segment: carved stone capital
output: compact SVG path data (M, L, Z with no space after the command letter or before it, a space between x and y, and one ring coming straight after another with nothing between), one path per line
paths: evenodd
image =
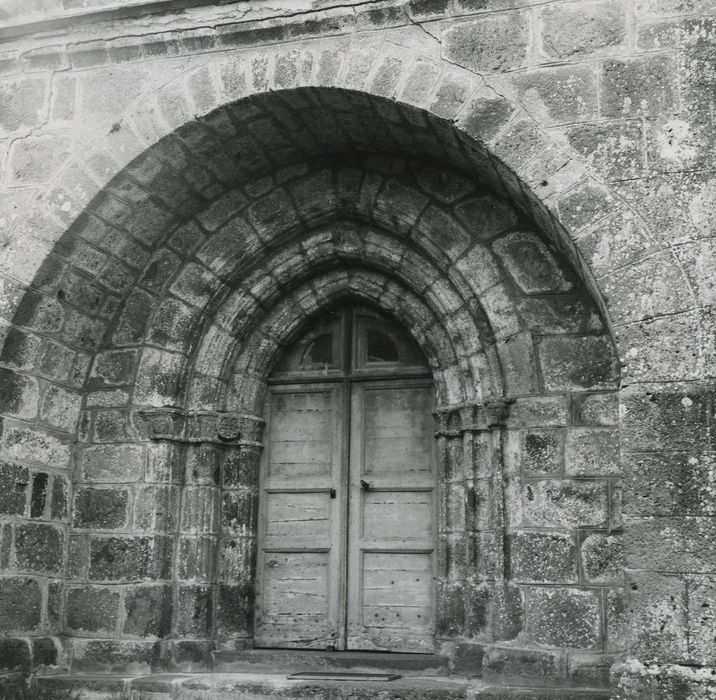
M167 440L187 444L203 443L232 444L248 444L261 445L264 422L260 417L232 412L188 411L166 408L137 410L137 416L143 425L146 436L153 440Z

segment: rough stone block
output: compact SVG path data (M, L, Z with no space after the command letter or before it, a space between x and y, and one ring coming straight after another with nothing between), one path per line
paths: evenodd
M38 407L39 390L37 380L33 377L18 373L10 369L0 368L0 410L3 414L15 416L20 418L31 419L37 415Z
M209 586L181 586L178 593L176 610L175 614L177 634L195 637L204 637L210 634L213 608L213 588Z
M64 538L62 532L54 526L35 523L29 523L17 526L15 536L15 554L18 567L24 570L42 573L59 573L62 567L63 557Z
M117 529L122 528L126 525L129 496L127 489L106 488L102 489L90 488L81 488L76 491L74 502L73 523L76 528Z
M619 425L619 417L618 394L613 392L611 393L583 394L577 394L572 397L573 416L574 424L579 425L614 426Z
M547 148L550 144L549 138L535 123L531 118L523 117L512 121L508 127L492 142L492 149L494 153L504 164L514 171L518 171Z
M493 245L494 250L501 259L508 272L523 291L528 294L551 292L561 292L570 290L573 286L558 263L553 254L535 232L518 232L507 234L496 241Z
M522 467L524 471L536 475L551 474L563 472L564 432L560 430L536 430L524 431L522 439Z
M41 472L33 474L32 485L32 489L30 499L30 518L36 518L44 516L47 496L49 477L47 473Z
M125 593L125 613L123 627L123 633L144 637L151 636L164 637L171 631L173 605L172 594L172 587L168 585L151 585L149 586L134 586L127 589Z
M113 343L118 346L131 345L137 344L143 337L146 331L149 319L154 309L154 298L142 290L134 290L125 302L123 311L120 317L113 335Z
M483 680L490 681L528 682L532 685L545 685L553 682L563 674L562 668L563 662L561 653L547 650L510 648L487 647L483 661Z
M523 510L526 523L534 526L570 528L577 527L603 527L607 525L608 513L608 504L606 483L591 481L543 480L528 482L523 489Z
M93 432L93 441L98 443L107 442L112 442L122 440L129 440L136 437L134 429L130 421L129 412L124 410L106 409L102 409L94 411Z
M4 631L9 632L15 630L27 633L34 631L40 625L41 607L41 592L38 582L34 579L15 577L2 579L2 590L0 594L0 626Z
M182 395L187 379L185 369L186 358L179 354L148 348L144 348L137 375L137 381L135 389L135 402L141 405L162 407L177 405Z
M613 475L621 473L619 430L607 428L572 428L567 431L565 446L565 470L568 475L583 476L606 475Z
M539 643L559 647L594 648L601 642L599 595L597 591L568 588L532 588L529 593L527 612L527 632L530 638Z
M7 671L26 671L30 669L31 665L31 652L29 640L16 638L0 638L0 670Z
M119 444L117 445L94 445L81 448L79 463L83 479L92 482L132 482L137 481L141 478L144 458L142 445Z
M54 475L52 482L52 491L50 507L50 518L63 520L68 517L68 504L69 484L66 478L60 475Z
M588 1L555 6L546 6L540 14L542 25L542 50L548 58L561 60L579 58L608 49L619 49L626 39L626 15L624 5L618 0L599 0L595 2Z
M218 630L219 634L239 634L248 635L253 631L254 613L254 590L253 585L241 585L237 586L225 585L219 585L218 613L217 618Z
M590 584L618 584L622 581L624 574L624 550L621 536L596 533L589 535L581 544L581 564L585 581Z
M550 391L609 388L615 388L618 378L617 361L611 339L607 336L544 336L538 344L538 354L541 364L545 388Z
M173 486L158 486L152 485L139 488L135 491L133 515L133 527L142 530L151 530L170 533L175 530L180 510L180 492L178 488Z
M632 520L624 535L627 566L635 569L701 572L712 572L716 564L716 550L712 545L716 537L716 524L713 517L667 518L663 517L646 520Z
M577 583L577 563L576 548L571 536L559 533L542 533L525 531L514 533L510 539L510 556L511 578L518 582L531 583Z
M48 88L48 83L46 79L33 77L2 81L0 85L0 130L5 133L11 133L24 127L31 128L39 126L45 117L47 110L46 100Z
M146 449L146 475L145 480L149 482L170 483L179 483L183 480L184 472L184 448L178 444L165 441L156 441L148 445Z
M114 640L89 640L85 642L75 642L73 667L79 671L124 673L145 675L151 673L151 665L155 659L155 641L146 642ZM122 685L110 686L109 690L121 692L125 681L119 681ZM111 679L113 683L118 683L115 679Z
M162 542L158 538L128 536L124 537L92 537L90 545L90 558L89 579L97 581L140 580L148 578L155 578L159 572L158 566L154 566L155 560L160 560L165 556L170 558L170 554L163 552Z
M615 118L629 116L669 114L678 110L677 65L674 57L661 54L623 59L611 59L604 62L601 77L601 116Z
M97 353L95 357L90 376L90 387L118 386L131 384L134 377L137 361L137 350L114 350Z
M571 65L569 66L554 66L524 73L516 73L512 78L520 101L530 115L546 125L567 124L591 120L597 118L597 75L590 65Z
M494 95L488 95L476 97L471 100L459 122L463 131L473 138L484 142L488 142L495 138L498 134L507 124L515 112L515 108L508 100Z
M554 427L566 425L569 417L565 396L556 396L554 397L529 397L517 398L510 406L508 421L509 427Z
M296 231L301 225L297 211L285 191L277 190L250 206L249 211L249 218L261 239L265 241L270 241L278 235L287 235L291 232Z
M0 462L0 514L5 515L20 515L24 514L29 491L28 486L30 482L29 472L27 468L14 464L6 462Z
M622 439L629 450L650 452L661 450L683 451L694 457L703 452L710 453L716 451L716 442L712 436L709 416L714 414L714 391L709 385L700 383L635 384L624 388L620 395L625 417Z
M258 483L258 479L260 464L260 451L254 447L248 446L243 446L239 449L230 451L224 458L223 463L223 482L224 486L229 488L254 486Z
M181 537L177 557L178 577L183 580L210 581L214 572L214 564L216 557L217 538L212 536L203 537Z
M33 665L38 666L50 666L57 665L58 661L58 643L52 638L46 636L41 638L36 638L32 640L32 651Z
M147 335L149 342L169 350L180 352L189 353L197 340L197 332L200 316L198 312L187 305L174 299L165 299L159 303L155 317Z
M713 497L716 486L716 455L694 451L695 454L680 452L658 452L625 455L624 470L625 481L624 512L631 517L658 516L712 516L716 509Z
M109 587L98 587L84 586L76 588L70 588L67 594L66 612L68 628L77 632L102 632L115 633L117 625L120 592Z
M656 663L673 662L682 663L688 659L688 631L686 583L680 576L648 572L629 572L629 650L646 663Z
M643 125L632 120L580 125L567 129L567 136L570 146L586 159L588 165L597 175L607 180L623 179L629 177L636 177L644 172L646 165L643 144Z
M222 529L229 533L236 535L247 535L254 531L258 515L258 497L253 493L246 491L228 491L223 493L222 512Z
M528 34L527 18L522 13L498 13L451 26L443 35L443 52L447 59L476 73L492 73L512 70L522 67L526 61Z
M54 428L71 433L76 429L80 413L81 395L77 392L57 386L45 384L42 388L39 406L39 419Z

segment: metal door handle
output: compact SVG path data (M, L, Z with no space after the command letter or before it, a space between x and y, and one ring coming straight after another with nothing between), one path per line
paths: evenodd
M364 491L369 491L371 487L369 483L363 480L360 481L361 487L361 489Z

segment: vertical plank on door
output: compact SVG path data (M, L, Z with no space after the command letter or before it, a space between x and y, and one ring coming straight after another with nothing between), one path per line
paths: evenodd
M377 649L406 652L434 652L434 531L435 525L434 466L435 462L431 415L433 392L430 381L406 380L365 382L353 385L351 404L351 449L350 464L347 645L355 649Z
M255 641L256 646L299 648L343 647L344 614L341 599L343 587L343 519L345 496L341 489L342 469L342 386L313 384L272 387L267 399L268 432L262 463L259 549Z

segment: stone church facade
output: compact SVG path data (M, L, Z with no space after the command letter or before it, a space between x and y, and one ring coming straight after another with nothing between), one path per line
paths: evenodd
M452 691L409 689L401 697L525 698L514 687L537 688L530 697L703 700L716 697L715 201L716 4L708 0L433 0L346 2L40 0L35 4L11 1L0 9L0 315L0 697L24 699L27 679L50 691L80 673L96 675L84 697L102 698L101 678L168 672L215 675L254 647L435 653L449 669ZM199 687L131 697L223 698ZM245 697L315 696L255 688Z

